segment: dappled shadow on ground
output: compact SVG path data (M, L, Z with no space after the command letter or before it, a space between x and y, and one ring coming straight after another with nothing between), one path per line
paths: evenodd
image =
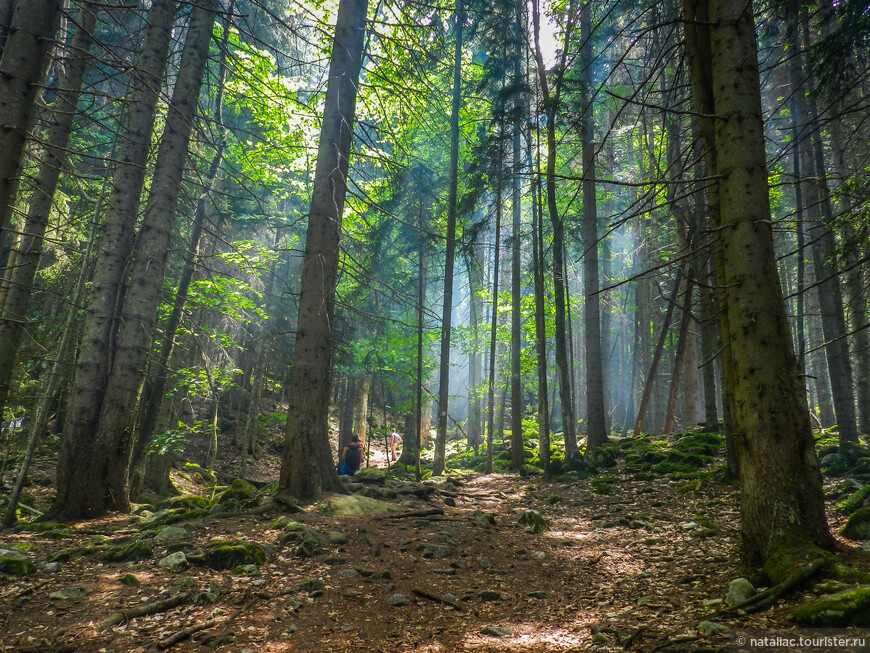
M0 651L150 651L168 643L176 651L512 651L651 650L671 640L684 639L692 646L724 646L727 641L700 637L696 627L713 609L703 601L722 598L735 571L738 528L734 489L709 477L703 483L661 475L631 475L618 466L589 479L558 483L509 475L469 475L430 482L437 488L424 499L404 493L392 501L402 517L335 517L311 507L289 518L327 537L327 543L312 557L300 557L293 541L282 542L284 530L269 527L277 514L238 514L188 523L181 544L151 540L152 554L141 560L123 563L100 562L99 553L112 540L141 534L126 515L77 524L71 534L54 539L45 533L5 532L0 537L0 548L18 547L40 564L53 556L62 560L57 571L42 570L25 577L2 576L0 596L3 607ZM239 538L262 545L267 559L259 566L220 571L197 565L174 573L156 564L172 549L201 548L214 537ZM100 624L114 613L178 596L182 592L192 597L153 614L122 619L120 624L101 629ZM735 617L728 625L747 629L785 623L783 607L760 615ZM518 524L519 512L534 508L549 521L549 530L533 534ZM55 591L86 588L69 598L49 598Z

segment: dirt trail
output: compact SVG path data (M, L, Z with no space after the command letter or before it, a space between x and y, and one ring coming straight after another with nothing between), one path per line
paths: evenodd
M733 487L656 477L646 481L609 469L606 474L565 484L508 475L468 475L444 484L426 502L406 493L395 500L403 514L443 508L443 514L409 517L334 517L310 507L290 518L330 539L314 558L298 557L294 541L280 544L281 530L268 528L277 514L240 514L190 525L186 543L199 549L216 536L246 539L265 547L266 562L246 571L217 571L201 565L174 573L156 564L172 548L155 541L151 557L132 563L106 563L93 555L73 556L58 569L21 577L0 575L0 651L145 652L176 634L173 651L306 651L650 651L681 638L683 650L727 646L727 638L703 638L696 627L715 610L702 602L723 598L736 567L737 519ZM104 537L117 538L137 533L125 516L79 523L70 536L54 540L41 533L0 532L0 548L18 547L41 564L54 552L101 544ZM114 613L174 596L187 591L202 605L189 602L100 631L98 625ZM724 622L731 627L759 627L784 623L784 607ZM518 524L518 511L536 509L549 521L550 530L533 534ZM87 594L77 598L48 598L52 592L83 586ZM129 573L139 584L123 585L118 580Z

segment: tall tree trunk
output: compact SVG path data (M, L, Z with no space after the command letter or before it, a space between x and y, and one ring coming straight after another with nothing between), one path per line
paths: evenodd
M717 406L716 377L715 363L716 352L719 347L718 340L718 321L716 317L716 310L715 295L712 289L715 284L715 277L712 268L713 264L712 255L706 260L704 277L705 283L708 287L704 289L699 301L701 326L701 339L702 373L704 392L704 421L706 430L714 432L719 431L719 420Z
M52 40L52 35L58 24L60 5L60 0L20 0L14 3L0 66L0 152L4 153L0 159L0 238L4 237L9 221L17 187L17 175L23 152L27 129L35 107L35 100L45 71Z
M851 363L849 356L843 297L833 258L837 246L834 231L834 218L829 189L827 184L821 131L818 124L815 97L811 94L804 96L805 89L795 89L794 95L799 113L808 119L809 133L801 145L803 151L802 166L811 177L805 187L807 202L807 217L810 224L809 233L813 240L812 257L818 291L824 337L826 342L825 350L841 449L848 443L857 442L857 431ZM800 44L790 44L796 47L795 59L804 71L810 70L804 65ZM804 45L810 44L805 10L800 10L803 17ZM812 71L804 74L812 85ZM792 1L792 8L797 8L797 3Z
M289 402L280 479L280 489L301 500L318 498L324 491L345 492L332 460L328 436L328 419L330 388L331 337L334 311L341 223L347 185L348 162L353 136L356 97L363 52L368 0L340 0L331 56L326 96L309 217L302 274L294 361L288 396Z
M129 286L123 304L112 364L96 433L98 451L107 452L104 470L106 489L113 500L108 507L126 510L129 506L129 467L134 438L136 409L145 378L147 359L152 348L162 285L192 128L197 108L217 5L214 0L206 0L192 7L179 70L159 146L149 195L132 263Z
M173 306L163 330L162 344L156 362L151 366L155 371L154 377L146 387L143 400L144 405L137 429L136 441L132 449L129 479L129 493L131 499L135 498L143 488L146 466L150 464L148 457L148 449L154 437L158 432L157 425L164 401L171 368L170 363L175 347L178 330L186 303L190 287L199 262L199 254L204 224L208 207L212 201L210 195L213 190L220 164L223 158L224 146L220 145L213 158L206 176L206 183L195 208L189 247L190 255L183 268L173 302ZM159 486L166 487L162 479ZM153 490L158 489L148 485Z
M122 144L119 149L95 270L61 442L58 466L57 497L49 514L73 518L97 516L112 506L127 506L127 496L108 494L107 475L112 473L105 465L127 467L129 450L115 457L112 452L102 450L95 437L113 356L117 309L121 299L124 274L133 243L133 235L145 172L157 101L167 56L176 3L172 0L155 0L152 4L131 92Z
M340 467L342 461L341 456L345 446L350 442L353 431L353 421L355 405L355 378L348 374L344 379L343 384L343 390L341 400L341 411L339 421L338 441L336 455L337 465Z
M23 230L15 253L15 264L10 273L10 280L5 303L0 304L0 416L4 411L23 330L28 321L29 305L35 276L43 249L44 237L60 174L63 167L64 155L75 115L85 70L87 65L98 8L87 2L82 6L77 19L77 30L70 47L70 60L58 82L57 96L50 119L41 165L35 184Z
M847 302L851 324L853 357L855 361L856 381L856 397L858 412L858 430L865 434L870 434L870 333L868 315L868 294L867 285L870 280L866 278L865 267L859 259L859 253L855 251L846 255L849 266L846 278ZM842 129L842 117L838 115L831 121L832 149L834 156L834 165L841 180L846 180L850 174L844 159L846 150L843 140ZM852 211L851 195L847 192L840 194L839 216L849 216ZM856 237L853 229L851 236Z
M481 355L481 324L483 317L483 262L485 254L482 243L477 242L472 245L472 253L469 257L468 264L469 288L469 307L471 338L468 367L469 371L468 394L469 409L466 430L467 446L476 450L481 442L481 423L482 419L480 386L482 374Z
M447 212L447 225L440 356L439 370L438 420L434 452L433 475L437 476L443 473L445 466L445 458L449 401L450 348L452 326L454 267L455 260L458 189L459 127L459 112L461 103L463 30L465 18L463 0L457 0L455 10L455 34L452 103L450 122L449 194Z
M487 404L488 408L486 436L487 448L486 473L490 475L493 471L493 449L494 429L496 425L495 388L497 348L498 307L500 269L501 226L502 218L502 191L501 176L496 179L496 193L495 204L496 218L494 242L492 307L491 318L488 382L488 397Z
M366 441L368 433L368 425L369 399L373 378L371 371L366 370L359 375L356 383L354 415L354 432L362 443L368 448Z
M534 51L544 112L547 118L546 127L547 157L545 177L548 213L553 226L552 268L554 284L555 350L566 457L569 462L578 456L574 402L571 384L571 363L569 359L566 315L566 281L564 273L564 243L565 239L563 219L558 209L556 182L556 143L555 120L560 102L562 75L558 76L551 92L540 43L540 9L538 0L534 0L532 7L534 42ZM569 42L573 26L575 10L571 2L566 12L565 43ZM564 71L568 48L564 47L562 52L558 69Z
M520 170L521 162L523 110L524 103L518 95L515 100L514 113L512 157L512 225L511 248L511 470L518 470L523 463L524 457L522 418L523 412L521 363L522 344L521 335L522 316L521 293L521 262L520 258L521 226L521 179ZM519 53L516 53L514 68L514 82L518 87L523 77ZM521 44L521 38L516 42Z
M683 298L681 323L671 382L663 433L673 433L675 424L678 395L689 339L694 337L690 330L692 301L692 295L694 288L694 281L689 273L685 280L685 288Z
M535 300L535 331L537 360L538 394L539 464L546 477L550 477L550 429L548 395L548 380L546 338L546 292L544 276L543 220L541 208L538 201L540 185L539 178L535 177L532 188L533 242L533 265Z
M639 406L632 437L637 437L640 433L644 423L657 376L659 365L668 335L679 288L683 277L683 267L680 267L677 273L660 333L658 343L655 349Z
M28 445L9 498L2 521L3 526L8 527L14 524L17 519L18 502L39 442L47 429L51 403L61 379L65 365L65 358L76 331L75 325L79 307L84 297L90 259L107 187L107 178L104 178L100 195L94 207L94 213L86 246L82 259L73 299L70 305L64 330L56 350L55 357L44 385L40 390L40 398L33 419L29 421Z
M806 302L807 309L808 339L810 348L809 357L809 363L816 392L820 424L824 428L829 428L835 425L836 421L833 398L830 382L830 376L828 362L823 348L824 338L819 303L819 287L811 287ZM811 285L815 277L811 270L806 270L810 276L811 282L806 285Z
M754 18L745 0L684 0L690 65L696 94L699 88L708 90L713 100L712 114L717 116L714 142L716 166L708 171L718 177L719 203L718 222L714 224L722 253L720 273L724 281L724 296L733 371L729 376L733 397L732 423L739 464L743 552L748 562L765 564L783 553L795 555L802 546L833 548L834 542L827 527L821 481L802 386L798 376L774 257L757 58ZM772 582L784 580L768 566ZM705 57L711 65L706 69L698 62Z
M593 103L591 76L593 67L591 12L591 2L586 0L580 9L581 59L580 95L581 99L581 131L583 170L583 222L585 322L587 424L587 452L592 451L608 441L605 406L602 347L598 241L598 222L595 181L595 157Z

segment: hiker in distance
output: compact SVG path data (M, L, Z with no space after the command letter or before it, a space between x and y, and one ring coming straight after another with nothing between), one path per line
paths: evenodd
M398 444L402 442L403 438L394 428L391 433L390 440L390 445L391 461L395 462L398 458L396 451Z
M359 469L361 465L363 457L362 452L362 443L360 443L358 435L351 435L350 441L343 449L341 457L342 464L339 473L342 475L348 475L353 476Z

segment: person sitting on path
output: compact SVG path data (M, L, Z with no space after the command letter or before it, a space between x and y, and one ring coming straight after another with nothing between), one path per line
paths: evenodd
M348 475L353 476L359 469L361 465L363 457L362 452L362 443L360 443L358 436L354 434L351 437L350 441L343 449L341 458L342 464L339 474L344 475Z

